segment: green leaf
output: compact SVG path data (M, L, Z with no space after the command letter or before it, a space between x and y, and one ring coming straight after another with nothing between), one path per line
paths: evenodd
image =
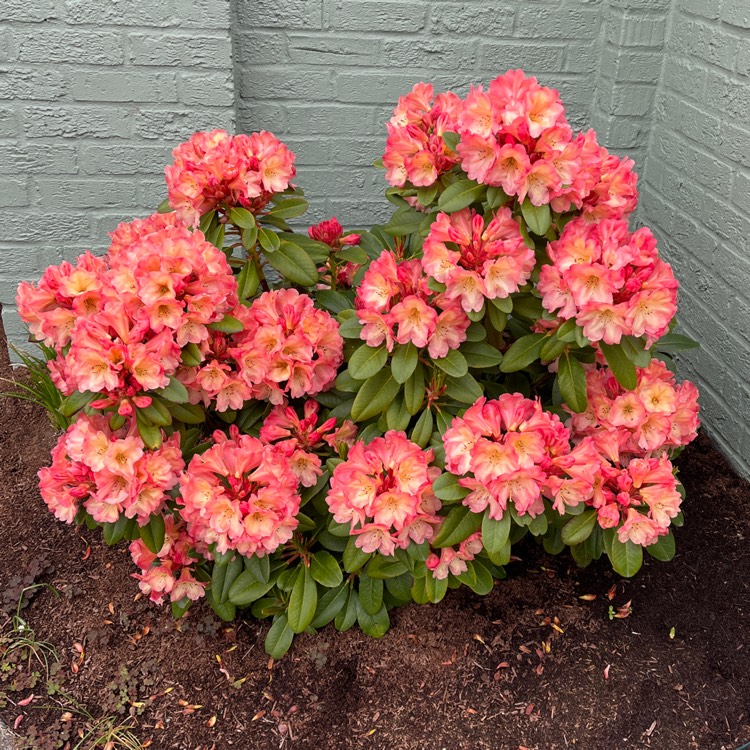
M409 235L418 231L424 218L424 214L407 205L396 210L384 229L390 235L398 237Z
M339 332L342 337L346 339L357 339L361 340L362 325L356 315L355 316L341 320L339 324Z
M474 180L460 180L448 186L440 196L438 203L438 208L445 213L453 213L462 210L476 201L480 200L486 189L484 185L477 184Z
M422 448L426 448L430 440L432 434L434 422L432 412L427 408L420 416L411 433L411 440Z
M390 626L389 616L385 605L382 605L377 613L373 615L368 612L359 600L357 600L358 605L357 610L357 621L362 631L367 635L377 639L382 637L388 630Z
M251 571L245 570L239 574L231 584L228 593L228 599L237 606L246 606L261 598L274 586L275 582L268 581L264 582L256 578Z
M449 351L445 357L439 358L433 360L434 364L450 376L456 378L460 378L468 373L468 365L466 359L458 350L454 349Z
M304 198L296 197L283 200L276 204L266 215L280 219L288 219L295 218L303 214L307 211L309 204Z
M368 614L373 615L377 614L383 603L383 580L378 578L372 578L365 573L360 573L358 590L359 594L359 602Z
M488 207L493 210L497 208L507 201L509 197L500 187L492 186L487 188L487 199Z
M253 252L257 244L259 233L258 226L248 229L242 230L241 237L242 244L245 249Z
M349 591L346 606L335 616L335 628L341 632L344 632L350 629L357 621L357 615L359 607L357 593L351 587L345 587Z
M417 192L417 199L422 207L427 207L432 204L438 192L438 183L436 182L429 186L420 187Z
M613 569L619 574L624 577L631 577L636 574L642 565L643 555L643 548L635 544L629 540L624 543L621 542L615 533L612 539L610 548L608 553Z
M208 603L216 614L225 622L230 622L234 620L236 616L236 608L234 604L229 601L219 602L216 598L213 586L207 589L205 596Z
M280 246L281 241L276 232L264 227L259 229L258 238L261 247L267 255L267 257L277 251Z
M255 216L247 209L240 207L233 207L228 212L229 221L236 226L242 229L250 229L256 227L256 223Z
M479 595L483 596L488 594L493 589L494 581L491 572L478 560L474 560L472 563L473 569L476 576L476 581L473 585L467 583L472 590Z
M322 585L328 588L334 588L343 582L343 574L337 560L328 552L323 549L313 554L311 561L310 570L313 578Z
M165 532L165 524L163 516L159 513L151 516L148 523L140 528L140 536L148 549L154 554L158 554L164 544Z
M70 417L90 403L94 399L97 394L90 392L80 393L82 392L75 392L63 400L60 405L59 410L62 415L66 417Z
M404 384L404 395L405 405L408 411L412 415L416 415L424 403L425 393L425 379L424 368L419 362L414 371Z
M385 587L392 597L400 602L407 603L411 600L412 575L407 571L403 573L393 578L385 578Z
M360 265L364 265L369 261L369 257L365 251L358 246L354 245L355 246L344 246L335 251L336 260L343 260Z
M652 349L662 352L675 352L699 348L700 344L687 336L673 333L668 333L656 342Z
M448 503L454 503L460 501L472 491L458 484L460 477L448 472L445 472L437 477L433 482L432 489L435 495L441 500Z
M289 625L287 614L283 614L276 617L267 634L264 645L266 653L276 660L281 659L288 651L292 644L294 637L294 633Z
M214 330L227 334L240 333L244 328L242 322L236 318L230 315L225 315L221 320L208 324L207 327Z
M464 404L473 404L484 395L481 385L477 381L472 375L468 373L461 378L449 378L446 384L446 394L452 399Z
M563 526L561 532L562 541L566 544L571 546L583 543L590 536L593 531L597 521L597 511L594 509L590 509L574 517Z
M216 598L222 603L229 599L229 593L232 585L243 571L244 566L241 556L237 555L227 563L220 596Z
M351 408L351 417L354 421L361 422L383 413L400 389L400 384L395 381L391 374L390 369L386 368L369 378L358 391Z
M371 578L386 579L397 577L407 572L407 568L400 560L393 556L387 557L376 553L367 565L366 570L367 575Z
M442 524L435 538L432 542L432 546L438 548L453 546L465 540L479 529L482 523L482 516L469 510L466 506L458 505L451 509Z
M319 598L315 616L310 626L318 630L332 621L342 610L346 604L349 594L349 588L344 585L340 585L325 592L325 594Z
M189 342L182 350L181 360L183 364L190 367L199 365L203 359L203 355L198 347L195 343Z
M513 307L513 299L510 295L506 297L497 297L490 300L491 305L501 312L508 314L512 313Z
M527 197L523 202L521 206L521 211L524 219L529 229L537 235L541 237L545 235L551 224L551 214L549 205L547 204L540 206L534 206Z
M675 540L671 530L667 535L658 537L657 541L649 546L645 547L646 552L653 557L658 560L665 562L671 561L674 557L675 553Z
M568 343L573 343L576 339L576 332L577 324L575 318L571 318L562 324L556 331L556 337L561 341Z
M343 310L352 308L352 302L344 295L334 290L317 290L315 294L316 300L324 307L328 310L336 314Z
M635 366L631 360L627 357L620 345L610 345L600 340L599 346L606 360L608 365L618 382L627 390L634 390L637 386L637 374Z
M246 301L255 294L259 286L260 280L254 262L246 261L237 277L238 298L242 301Z
M455 152L457 146L460 141L460 136L458 133L451 131L443 131L442 137L445 143L451 150Z
M363 344L352 355L348 364L348 370L353 377L358 380L366 380L382 370L386 363L388 358L388 352L384 344L376 348Z
M301 633L308 627L314 618L317 607L317 585L309 570L306 566L300 575L298 575L292 590L287 611L289 626L294 633Z
M159 205L157 209L157 213L161 214L168 213L172 212L174 209L170 206L169 199L164 199Z
M564 402L573 412L581 413L587 409L587 391L586 374L580 362L566 351L559 360L557 377L561 396Z
M541 350L545 339L545 334L539 333L524 336L514 342L504 355L503 360L500 366L500 370L505 373L509 373L516 372L523 369L532 363L539 359Z
M411 419L411 416L406 409L402 395L399 393L391 403L386 411L386 421L389 430L405 431Z
M500 351L495 347L485 342L467 342L462 345L460 350L464 357L469 367L484 369L497 367L501 362L503 357Z
M174 377L170 377L168 385L164 388L155 390L155 394L173 403L184 404L189 401L189 396L187 390L183 384Z
M556 336L549 336L545 341L540 352L540 359L544 361L552 361L558 358L561 353L566 350L567 344L563 341L559 340Z
M290 242L283 241L276 251L267 255L266 259L271 266L277 270L280 274L293 283L302 286L312 286L318 281L318 275L315 263L306 251Z
M496 520L489 517L489 509L487 509L484 514L482 521L482 539L483 545L488 554L491 559L495 558L502 554L509 539L511 527L511 517L510 513L504 513L501 520Z
M391 366L391 370L394 378L398 383L405 383L412 375L418 363L418 351L413 343L409 342L406 344L397 346L393 355Z
M256 580L263 583L267 583L270 579L270 559L268 555L261 557L254 556L244 559L245 570L251 573Z
M371 554L363 552L360 548L355 545L356 536L350 536L343 554L343 562L346 573L352 573L361 569L370 558Z
M438 579L433 576L429 571L424 580L425 582L425 594L429 602L434 603L440 602L444 597L447 592L448 586L448 578Z
M168 408L174 418L186 424L202 424L206 419L206 414L202 406L190 404L183 404L169 403Z
M123 514L121 514L117 521L103 524L103 535L105 542L108 546L112 546L116 544L124 538L126 527L130 519L129 519Z
M651 356L649 352L645 351L644 347L644 343L642 339L631 336L623 336L621 340L620 344L625 355L638 367L648 367L651 360Z

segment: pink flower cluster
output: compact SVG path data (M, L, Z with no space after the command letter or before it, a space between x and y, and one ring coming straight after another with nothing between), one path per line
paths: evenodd
M123 429L111 431L107 417L81 415L60 438L52 453L52 465L38 471L42 498L57 519L71 524L81 507L100 523L114 523L124 513L127 518L136 518L141 526L146 524L152 514L160 512L169 492L177 483L184 464L180 448L180 435L175 433L164 441L158 450L147 450L137 433Z
M497 400L488 401L482 397L461 416L454 419L451 426L443 435L447 470L462 477L458 484L472 491L462 502L474 512L481 513L488 507L490 518L500 520L511 501L519 515L537 516L544 511L543 498L549 475L554 469L554 459L570 452L570 434L557 415L544 411L539 401L525 398L519 393L501 395Z
M335 253L343 247L359 245L361 240L361 235L354 233L345 234L343 227L336 218L336 216L308 228L308 235L312 239L325 244ZM361 266L353 262L346 262L341 265L336 264L335 254L333 259L329 259L329 266L318 269L321 279L318 288L323 289L339 287L350 288L353 284L354 277Z
M214 445L203 453L192 458L180 481L179 511L187 526L188 535L207 545L216 544L216 550L222 554L231 549L245 556L263 556L274 551L289 540L298 524L296 516L299 511L298 481L284 452L274 446L266 445L257 438L240 434L236 426L231 425L229 437L219 430L213 434Z
M422 265L428 275L446 285L445 299L457 301L466 312L481 310L485 299L506 298L528 280L536 262L534 251L527 247L509 208L499 208L488 222L472 209L467 208L451 215L440 212L437 216L424 243Z
M641 457L646 457L688 444L695 438L700 424L697 387L688 380L676 385L673 375L660 360L653 359L647 368L638 368L638 385L633 391L623 389L607 367L591 367L586 373L588 406L585 412L571 415L570 423L574 439L591 436L603 453L614 435L618 453Z
M534 77L526 77L522 70L511 70L493 80L486 91L481 86L473 88L464 101L452 93L438 94L432 106L433 87L419 82L407 96L401 98L388 127L389 135L383 160L388 181L392 186L403 187L408 180L414 187L431 185L458 161L468 177L488 186L501 187L505 193L522 201L527 197L535 205L551 204L554 210L561 213L576 207L589 219L619 218L633 211L637 203L636 175L632 170L634 163L629 159L620 160L598 144L593 130L574 136L566 120L563 106L556 91L539 85ZM445 143L441 135L446 131L455 131L461 136L455 154Z
M280 289L267 292L255 299L249 308L240 305L232 312L244 326L243 331L229 336L216 335L203 347L204 363L197 367L181 369L178 377L191 394L193 402L203 401L207 406L215 397L217 410L239 409L247 399L267 399L276 404L281 404L286 395L297 398L318 393L330 387L343 360L343 340L338 331L338 323L326 312L315 308L311 298L292 289Z
M357 428L351 420L347 420L337 429L335 416L318 425L320 406L315 400L309 400L304 403L302 420L298 415L294 408L285 404L276 405L264 421L259 436L264 443L273 444L286 455L293 472L303 486L310 487L316 484L318 476L322 476L321 459L314 451L326 445L339 452L343 446L352 447L357 433Z
M157 604L161 604L166 594L173 603L186 599L194 601L204 596L207 583L196 580L193 573L193 566L199 559L195 550L196 542L186 534L185 525L169 513L165 517L165 537L161 550L156 554L152 553L141 539L133 541L129 547L132 559L141 570L139 574L132 574L139 582L139 590Z
M383 251L379 257L371 263L358 288L355 300L358 318L363 327L360 336L370 347L377 347L384 343L390 353L395 343L406 344L410 342L420 349L427 347L431 358L445 357L449 350L458 348L466 338L466 330L470 324L469 319L457 301L445 294L438 294L429 289L428 280L418 259L398 261L393 252Z
M436 514L442 505L432 491L432 483L440 470L429 465L433 459L433 450L425 450L408 440L404 432L390 431L366 445L362 442L356 442L351 449L346 460L335 467L326 501L337 523L349 523L352 535L357 537L355 545L367 553L377 551L386 556L394 554L396 548L404 549L413 541L417 543L432 539L436 528L443 520Z
M443 174L449 171L458 161L457 155L447 146L442 136L445 131L455 131L462 104L461 99L451 92L438 94L435 98L432 84L418 83L410 93L401 97L387 126L388 134L383 160L389 184L403 188L407 181L416 187L432 185Z
M285 191L296 173L293 153L271 133L264 131L247 135L242 134L231 136L221 129L210 132L197 132L186 142L173 150L174 163L165 168L169 203L182 221L191 226L197 226L202 215L214 209L241 206L255 212L262 210L275 194Z
M568 223L559 239L548 244L548 254L552 263L542 266L538 288L542 295L542 305L550 312L555 312L563 319L575 318L589 341L603 341L608 344L618 344L624 335L645 336L650 344L665 333L676 311L676 298L678 283L669 264L659 258L655 239L649 229L644 227L630 234L626 220L603 220L597 223L588 223L581 217Z
M457 577L468 570L467 563L475 558L483 549L481 532L476 532L459 544L458 549L447 547L441 549L439 557L436 553L430 553L425 562L427 569L431 571L433 577L438 580L447 578L450 573Z
M526 77L522 70L512 70L492 80L487 91L475 86L465 100L459 120L460 142L457 147L463 169L470 178L487 185L501 187L505 193L522 201L527 197L536 206L550 203L555 211L564 212L574 206L593 218L620 217L636 208L637 194L631 160L620 161L597 144L593 131L574 137L565 117L564 109L556 90L539 85L534 77Z
M679 513L681 501L673 468L666 455L659 457L633 458L618 453L618 435L611 433L598 442L592 437L586 437L567 455L554 460L557 473L549 478L549 489L555 500L555 506L562 514L566 506L574 506L583 503L596 509L598 525L603 528L616 528L621 543L629 540L636 544L647 546L657 541L658 537L667 534L671 520Z
M109 255L99 259L86 252L75 266L67 262L48 268L37 287L24 282L18 288L17 303L21 317L28 322L33 335L58 349L59 357L49 365L56 384L65 394L87 391L101 393L115 404L134 397L141 391L165 387L179 364L181 347L190 342L197 343L209 337L207 325L221 319L236 302L236 284L225 257L198 232L192 233L169 215L157 215L117 227Z

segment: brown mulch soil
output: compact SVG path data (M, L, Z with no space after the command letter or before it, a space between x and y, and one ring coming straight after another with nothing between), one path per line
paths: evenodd
M375 641L354 630L342 635L329 626L316 636L301 636L283 661L272 664L262 648L268 624L249 620L232 627L218 621L205 604L194 608L185 622L174 624L168 610L139 600L126 545L106 548L99 533L68 527L56 521L39 499L35 471L46 462L55 437L42 411L25 403L0 398L0 594L7 609L30 582L52 584L61 595L40 587L22 614L39 638L53 643L64 665L54 680L94 716L133 717L134 732L148 748L275 750L279 748L405 750L537 750L630 748L732 750L750 740L750 486L738 478L705 436L700 438L678 459L687 494L684 528L676 532L678 555L670 564L648 560L633 581L620 579L603 560L579 571L568 556L548 557L531 541L520 543L505 579L484 599L466 591L452 592L437 606L410 606L392 612L392 628L382 640ZM10 693L0 715L10 726L21 716L18 731L32 748L74 747L80 721L60 722L67 705L58 695L47 699L44 684ZM610 615L631 600L633 613L623 620ZM16 705L34 691L36 698L27 706Z

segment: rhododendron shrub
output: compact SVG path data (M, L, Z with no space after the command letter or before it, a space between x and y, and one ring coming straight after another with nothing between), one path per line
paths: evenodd
M632 161L609 154L592 132L573 133L557 92L514 70L463 97L420 83L400 99L390 120L382 163L394 212L387 224L352 231L333 217L299 231L299 218L308 207L295 178L294 154L270 132L231 136L223 131L198 133L175 149L160 213L116 227L108 252L49 267L38 284L21 284L17 304L33 338L51 352L49 376L61 393L60 413L72 421L40 475L41 496L59 520L102 526L108 544L128 540L141 594L183 616L202 598L226 621L242 610L274 620L265 643L273 657L284 655L296 634L334 624L341 631L357 625L377 638L389 629L389 609L409 602L434 603L462 584L483 595L505 574L513 545L528 536L554 555L568 549L580 566L605 556L620 575L635 575L646 553L660 560L672 559L683 494L672 462L699 427L696 388L675 379L672 353L696 345L673 331L678 284L649 230L628 224L638 198Z

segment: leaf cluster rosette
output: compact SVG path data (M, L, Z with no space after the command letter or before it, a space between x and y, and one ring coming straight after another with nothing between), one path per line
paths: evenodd
M638 200L633 162L610 155L591 132L573 134L557 92L518 71L510 71L462 98L421 83L400 99L390 121L383 159L393 213L387 224L347 230L335 217L298 231L308 202L295 184L294 154L272 134L197 133L174 151L174 163L166 168L168 198L153 216L118 226L105 256L86 255L47 269L39 283L19 286L18 310L49 356L50 377L61 393L52 407L72 423L39 476L43 499L60 520L102 527L107 544L128 540L140 590L154 602L169 601L177 618L202 598L226 621L243 612L273 621L265 642L270 655L282 657L297 634L333 625L381 637L390 628L390 609L409 602L436 603L460 585L484 595L505 575L513 546L528 536L553 555L568 549L580 566L605 556L620 575L635 575L646 552L662 561L673 557L683 494L672 460L696 435L699 424L696 387L674 379L674 353L697 345L674 331L678 284L647 227L631 232L627 221Z

